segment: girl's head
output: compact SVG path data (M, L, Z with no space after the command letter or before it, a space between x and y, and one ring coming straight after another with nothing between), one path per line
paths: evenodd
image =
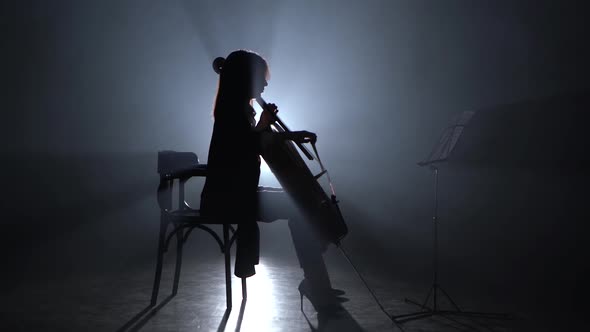
M269 69L266 60L256 53L251 51L243 50L237 50L228 55L227 59L217 58L214 62L214 69L220 74L219 84L216 102L216 108L222 104L228 104L248 102L252 99L258 97L263 91L266 85L269 74Z

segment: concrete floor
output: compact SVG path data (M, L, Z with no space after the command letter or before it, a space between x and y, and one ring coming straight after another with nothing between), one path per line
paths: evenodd
M326 256L334 287L344 290L349 301L343 304L346 311L335 317L318 317L310 303L304 299L304 313L301 309L297 286L303 276L294 255L264 255L255 276L248 279L248 301L241 302L240 281L235 277L233 281L233 294L234 308L226 313L222 254L206 253L197 258L189 252L185 256L178 295L170 298L173 271L174 251L167 254L168 260L164 270L161 290L157 307L148 307L153 279L154 263L110 273L39 280L24 283L7 292L0 303L3 331L256 331L395 331L399 330L381 310L352 269L335 249L330 249ZM434 317L403 323L404 331L501 331L524 330L527 325L523 319L504 321L496 320ZM414 311L417 307L404 303L403 296L408 295L420 299L424 298L427 285L418 287L383 276L370 274L365 276L380 300L386 312L398 314ZM478 303L477 299L471 299L471 303Z

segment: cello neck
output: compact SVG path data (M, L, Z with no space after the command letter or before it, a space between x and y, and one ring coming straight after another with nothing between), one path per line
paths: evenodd
M303 144L296 142L295 143L303 153L308 159L309 160L313 160L314 158L310 151ZM275 120L275 121L280 127L284 132L290 132L289 128L288 128L276 114L274 114ZM265 100L260 96L259 96L255 98L257 102L263 110L268 110L268 106Z

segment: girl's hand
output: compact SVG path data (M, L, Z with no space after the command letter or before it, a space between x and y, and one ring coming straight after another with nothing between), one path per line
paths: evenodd
M294 132L290 132L290 136L289 139L290 139L297 143L310 143L314 144L317 140L317 135L314 133L306 131L296 131Z
M268 108L264 110L261 114L258 124L257 123L256 128L261 129L265 129L269 127L274 121L275 123L275 116L278 112L278 107L274 104L268 104Z

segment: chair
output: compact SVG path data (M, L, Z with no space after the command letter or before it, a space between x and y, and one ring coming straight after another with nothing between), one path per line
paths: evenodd
M183 246L193 229L197 228L206 231L216 240L225 259L226 301L226 306L229 310L232 306L230 250L235 238L236 232L231 223L201 216L199 210L191 208L185 201L185 183L192 177L205 177L207 173L207 164L199 164L197 154L189 152L162 151L158 153L158 172L160 176L157 198L160 209L160 226L156 270L151 299L151 306L156 304L159 290L164 256L167 250L172 237L176 237L176 260L172 296L177 294L182 262L182 252ZM175 180L178 180L178 208L173 210L173 188ZM222 238L209 226L222 225ZM247 298L246 278L242 282L242 292L243 300ZM173 227L167 232L170 224Z

